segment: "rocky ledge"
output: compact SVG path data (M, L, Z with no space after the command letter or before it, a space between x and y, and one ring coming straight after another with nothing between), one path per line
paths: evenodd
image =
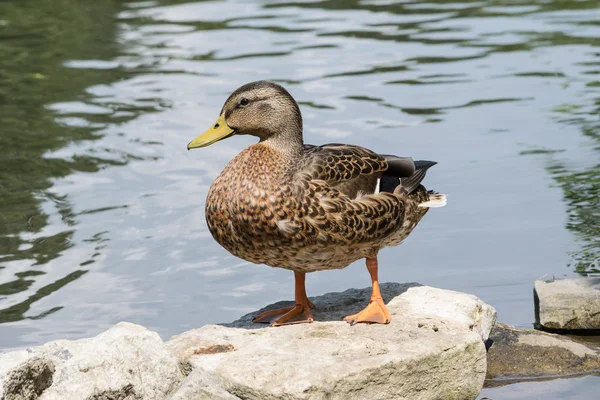
M121 323L94 338L75 341L60 340L30 349L0 354L0 399L144 400L149 399L189 400L202 399L475 399L482 388L486 372L486 348L484 344L495 322L496 311L473 295L409 284L384 284L381 289L393 319L389 325L350 325L340 321L341 317L358 311L367 304L371 288L329 294L311 299L316 306L315 323L272 328L265 328L251 324L252 313L229 325L210 325L181 334L164 343L157 334L137 325ZM283 306L280 302L269 308Z
M555 378L561 376L574 376L600 372L600 337L588 336L560 335L528 329L519 329L497 322L489 337L494 342L488 352L488 362L486 387L501 386L526 380Z
M600 277L583 277L581 278L536 280L534 286L534 296L536 320L536 327L553 331L573 331L596 330L600 332Z

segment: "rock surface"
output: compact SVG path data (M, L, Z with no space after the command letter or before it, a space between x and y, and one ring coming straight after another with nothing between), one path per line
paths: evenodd
M0 354L0 400L66 400L114 400L164 399L184 378L177 361L167 350L159 335L140 326L128 323L122 323L93 338L74 341L60 340L31 349L8 353Z
M254 312L229 325L237 328L211 325L176 336L166 344L184 367L206 372L217 379L222 388L231 395L246 399L475 399L482 388L486 369L486 352L484 343L495 320L495 310L475 297L467 294L413 285L386 284L381 288L384 299L392 294L400 294L387 304L393 319L389 325L361 325L351 326L339 320L344 316L360 310L367 304L371 289L353 290L311 299L317 308L316 323L257 329L250 322ZM279 303L268 308L280 307L285 304ZM191 391L186 394L194 399Z
M0 354L0 400L154 400L317 399L475 399L482 388L486 370L486 352L484 343L495 321L496 314L494 309L471 295L412 284L384 284L381 289L393 319L389 325L349 325L339 319L365 307L370 297L370 288L329 294L312 299L317 307L315 323L272 328L251 324L252 313L227 326L211 325L181 334L164 343L157 334L137 325L121 323L94 338L75 341L60 340L30 349ZM283 306L280 302L269 308Z
M494 341L488 352L487 380L485 386L493 386L511 383L527 378L588 373L600 369L600 338L584 337L572 338L565 336L532 330L517 329L501 323L497 323L492 331L490 338Z
M240 398L231 394L223 388L220 379L209 373L201 369L196 369L190 373L190 374L176 391L169 396L167 400L224 400L240 400Z
M536 326L547 329L554 330L600 330L600 278L593 278L587 277L546 281L540 280L535 281L534 288L534 294L536 321Z

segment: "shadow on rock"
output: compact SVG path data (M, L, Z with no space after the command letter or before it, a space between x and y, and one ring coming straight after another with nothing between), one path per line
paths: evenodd
M343 292L337 293L328 293L324 295L310 298L316 307L316 309L312 310L315 320L320 322L333 321L341 321L345 316L357 313L366 307L371 297L371 288L364 288L362 289L349 289ZM231 323L223 323L222 326L239 328L254 329L264 328L268 325L253 323L252 321L255 316L263 312L295 305L293 301L281 301L269 305L259 310L246 314L239 319ZM384 283L380 284L380 288L384 301L387 303L392 299L406 292L409 288L423 286L418 283L410 282L412 283Z

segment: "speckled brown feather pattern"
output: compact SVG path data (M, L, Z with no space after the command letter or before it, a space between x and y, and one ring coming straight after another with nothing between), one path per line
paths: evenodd
M211 186L206 203L206 217L209 229L216 241L233 254L247 261L304 272L342 268L361 258L374 257L381 248L399 244L407 237L428 209L417 206L430 198L427 192L422 186L408 196L400 192L373 194L377 177L388 168L384 157L361 147L337 144L306 148L300 153L290 153L261 142L243 151L231 161Z
M319 179L331 184L338 183L355 179L362 175L370 175L379 172L384 172L387 168L387 162L385 158L367 149L357 146L338 144L329 144L327 145L305 148L304 155L300 160L300 164L297 168L296 174L309 174L303 179Z

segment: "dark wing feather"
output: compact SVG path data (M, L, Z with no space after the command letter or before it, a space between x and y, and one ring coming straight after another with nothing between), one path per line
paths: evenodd
M398 177L398 175L391 174L389 169L385 172L381 180L380 191L385 192L394 193L396 187L401 186L407 194L414 192L419 186L425 177L427 170L438 163L431 161L420 161L414 161L415 170L411 175L403 177Z
M416 168L415 163L411 157L400 157L392 155L382 155L388 163L388 168L383 174L400 178L409 177L414 173Z
M401 186L405 189L408 194L412 193L420 184L425 177L427 170L431 167L437 164L437 162L431 161L423 161L419 160L414 162L416 170L410 177L400 179Z

